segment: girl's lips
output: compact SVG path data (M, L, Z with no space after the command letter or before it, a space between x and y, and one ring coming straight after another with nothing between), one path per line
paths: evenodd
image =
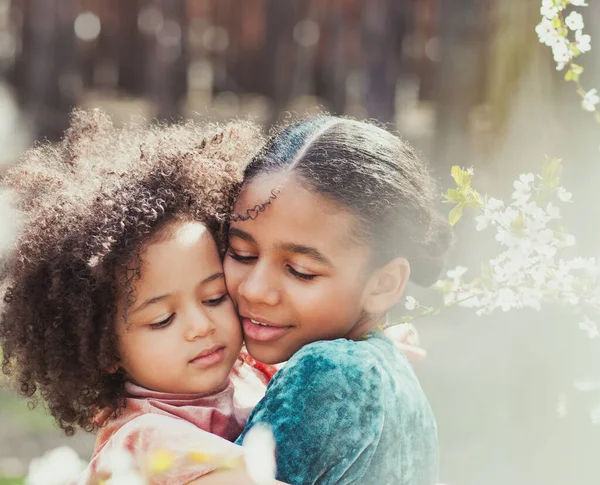
M190 363L196 366L203 367L209 367L220 363L224 360L225 354L224 356L225 347L220 347L209 353L203 355L201 354L197 357L193 359Z
M293 327L279 327L268 325L259 325L254 323L248 318L244 317L242 321L245 337L254 340L265 342L276 340L289 331Z

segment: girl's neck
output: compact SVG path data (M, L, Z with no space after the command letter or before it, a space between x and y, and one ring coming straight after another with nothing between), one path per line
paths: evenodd
M178 392L175 390L158 390L147 387L131 378L128 378L125 384L125 390L128 397L136 397L147 398L152 397L156 398L192 400L206 398L217 395L229 387L230 379L228 378L217 388L209 391L192 393L188 392Z
M386 320L386 314L376 314L378 315L363 313L358 321L346 336L345 338L352 340L356 340L362 338L370 332L375 331L379 328L378 327L384 324Z

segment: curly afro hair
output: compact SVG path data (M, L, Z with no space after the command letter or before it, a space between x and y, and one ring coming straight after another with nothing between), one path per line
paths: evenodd
M107 372L118 362L115 326L117 297L125 282L130 296L132 279L139 276L139 269L125 281L117 281L117 274L130 273L116 270L127 266L161 227L173 220L198 220L210 229L221 246L223 242L221 227L230 211L241 182L244 167L259 149L263 141L259 130L249 122L236 121L223 125L190 123L168 126L114 128L108 116L97 110L92 112L74 111L72 123L60 145L42 144L26 152L20 163L4 176L2 184L18 195L22 225L16 246L3 264L4 301L0 318L0 341L3 351L2 371L15 380L19 393L35 403L38 392L61 428L68 434L74 434L76 425L90 432L98 426L93 419L100 409L116 413L123 406L123 372Z

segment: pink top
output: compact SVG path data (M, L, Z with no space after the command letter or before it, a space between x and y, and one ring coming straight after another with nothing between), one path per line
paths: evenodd
M99 428L94 451L89 465L76 484L83 485L95 483L95 477L104 477L114 468L110 463L111 452L125 450L133 455L136 468L141 471L147 468L149 453L161 449L174 454L176 466L154 478L149 482L170 485L184 484L212 471L216 468L209 463L193 462L186 458L191 451L222 457L234 458L242 455L241 448L231 443L241 434L251 409L263 397L270 375L270 370L243 356L237 362L224 386L218 392L207 394L176 394L159 392L147 389L131 382L125 384L126 396L124 409L120 410L117 417L107 421Z

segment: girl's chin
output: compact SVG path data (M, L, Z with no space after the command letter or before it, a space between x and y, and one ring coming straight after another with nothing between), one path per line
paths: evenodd
M279 347L275 344L266 343L249 339L246 339L246 348L248 352L253 358L262 363L268 365L276 365L287 361L293 355L293 351L288 355Z

